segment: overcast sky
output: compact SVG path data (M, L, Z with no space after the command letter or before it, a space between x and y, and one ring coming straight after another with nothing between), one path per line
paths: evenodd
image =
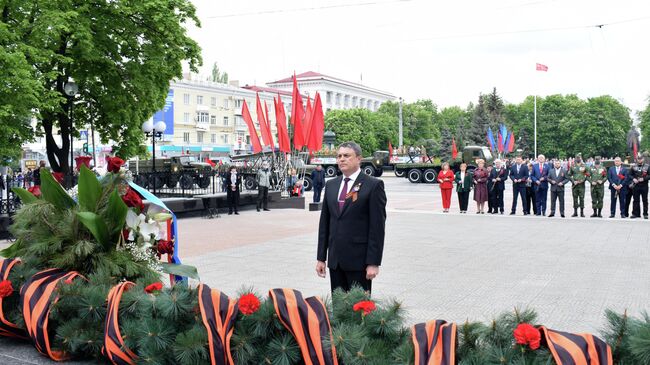
M235 80L240 80L241 85L265 83L310 70L356 82L386 91L410 101L429 98L441 107L455 105L465 107L470 101L475 102L480 92L489 93L494 86L507 102L519 103L528 95L575 94L585 98L609 93L634 111L645 108L650 91L650 1L556 0L531 0L513 1L467 0L445 1L421 0L335 0L331 1L193 0L202 24L201 28L189 27L190 35L201 45L204 62L202 73L208 74L214 60ZM547 73L534 71L536 61L550 68Z

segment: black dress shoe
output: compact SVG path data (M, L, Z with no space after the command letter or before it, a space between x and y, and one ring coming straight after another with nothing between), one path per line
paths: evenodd
M560 215L562 216L560 217L565 218L565 215L563 214Z
M257 212L260 212L260 208L256 208Z
M265 211L270 211L270 209L262 209Z
M640 216L633 215L629 217L632 219L640 218L638 217Z
M516 213L515 212L511 212L510 215L515 215Z
M608 217L610 218L615 218L615 215L613 214Z
M228 215L232 215L233 213L234 212L229 212Z
M547 216L549 217L554 217L554 213L552 213Z
M237 212L233 213L236 215L239 215L239 213Z
M644 219L648 220L646 219L648 219L648 215L644 215L644 217L643 215Z

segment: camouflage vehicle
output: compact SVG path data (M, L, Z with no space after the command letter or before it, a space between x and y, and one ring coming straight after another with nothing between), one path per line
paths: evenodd
M167 157L155 158L156 175L153 174L153 160L149 160L129 161L128 168L135 175L134 180L135 183L146 188L152 187L161 188L165 186L168 188L175 188L179 183L181 188L188 190L194 188L195 184L202 189L207 188L210 184L213 170L210 164L199 161L195 156L183 156Z
M382 150L373 152L372 156L363 158L361 162L361 170L368 175L377 177L382 176L384 169L392 169L396 163L410 163L408 156L398 156L394 155L391 159L389 151L380 151ZM309 163L312 165L322 165L327 177L332 177L337 176L340 172L337 165L336 156L315 156L310 158ZM395 170L395 174L400 177L404 176Z
M396 176L399 173L406 177L411 183L433 183L437 182L437 177L443 163L428 162L426 163L403 163L395 165ZM466 146L462 152L462 156L454 161L450 161L450 168L454 171L458 171L459 167L461 163L467 163L469 172L476 167L476 160L483 159L486 161L486 166L492 164L494 160L489 148L484 146Z

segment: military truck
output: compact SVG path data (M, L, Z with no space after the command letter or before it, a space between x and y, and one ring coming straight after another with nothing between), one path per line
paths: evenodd
M375 151L371 156L363 158L361 162L361 169L365 174L378 177L382 176L384 169L392 169L395 163L401 161L408 163L408 156L394 156L390 158L389 151ZM337 165L335 156L314 156L309 159L309 164L314 165L322 165L327 177L332 177L337 176L340 172ZM404 175L398 175L396 170L396 175L400 177Z
M246 154L231 156L231 164L237 167L242 177L242 182L245 189L249 190L253 190L257 188L256 176L258 171L261 167L263 162L269 163L272 173L273 171L271 184L283 190L284 174L294 167L297 171L299 179L303 179L304 189L308 191L314 187L311 178L311 173L316 167L316 165L306 164L305 161L308 160L308 153L302 152L298 155L292 155L290 159L285 159L284 154L277 154L273 155L269 153Z
M405 163L395 164L395 172L402 174L412 183L435 183L442 164L433 162L426 163ZM493 157L488 147L482 146L466 146L463 150L460 158L450 162L450 168L454 171L458 171L461 163L467 163L469 172L476 168L476 160L483 159L486 161L486 165L493 163Z
M128 166L129 170L135 174L134 182L139 185L146 188L152 188L155 183L156 188L161 188L165 186L170 189L175 187L180 184L180 187L187 190L194 188L195 184L202 189L207 188L210 184L213 170L210 164L199 161L195 156L182 155L184 156L164 157L159 157L155 159L156 175L153 174L153 160L130 160Z

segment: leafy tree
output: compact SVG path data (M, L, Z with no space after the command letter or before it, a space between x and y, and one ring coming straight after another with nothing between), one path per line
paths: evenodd
M23 99L14 101L0 112L0 127L18 131L8 137L18 140L30 136L25 121L35 116L39 121L36 132L45 134L48 159L54 171L67 173L70 168L70 135L78 136L78 131L92 118L103 143L113 140L117 145L117 154L126 159L142 150L143 135L140 129L141 123L162 107L169 88L169 80L182 75L182 62L188 62L190 69L196 70L201 61L199 46L186 35L185 24L191 22L199 25L194 6L187 0L146 0L131 2L81 2L69 0L60 0L44 2L33 0L9 0L3 2L0 29L5 48L0 55L0 62L8 66L1 77L3 84L9 79L17 90L11 93L22 91L21 98L3 98L3 104L9 99ZM73 110L74 125L68 117L72 103L64 96L63 87L72 77L80 87ZM54 136L60 134L60 143ZM25 79L16 84L18 78Z
M217 64L218 63L214 61L211 73L211 81L216 82L227 84L228 83L228 79L229 77L227 72L221 72Z
M490 125L490 121L486 104L486 96L482 94L479 95L478 104L473 109L471 122L466 139L468 143L479 145L485 145L488 143L486 139L488 128Z
M469 125L470 125L471 117L468 111L456 106L443 108L438 115L438 122L443 132L441 132L441 139L445 139L443 133L445 129L451 133L451 136L455 138L458 146L459 140L465 139Z
M639 112L638 115L640 121L639 126L640 132L643 137L640 142L641 148L639 149L646 150L650 150L650 97L648 100L648 104L644 110Z
M632 126L632 122L629 109L612 97L607 95L597 97L588 99L586 107L586 111L581 128L577 128L572 135L572 146L578 146L582 149L583 155L592 156L598 155L602 156L623 155L626 151L627 147L626 142L626 136L628 131Z

